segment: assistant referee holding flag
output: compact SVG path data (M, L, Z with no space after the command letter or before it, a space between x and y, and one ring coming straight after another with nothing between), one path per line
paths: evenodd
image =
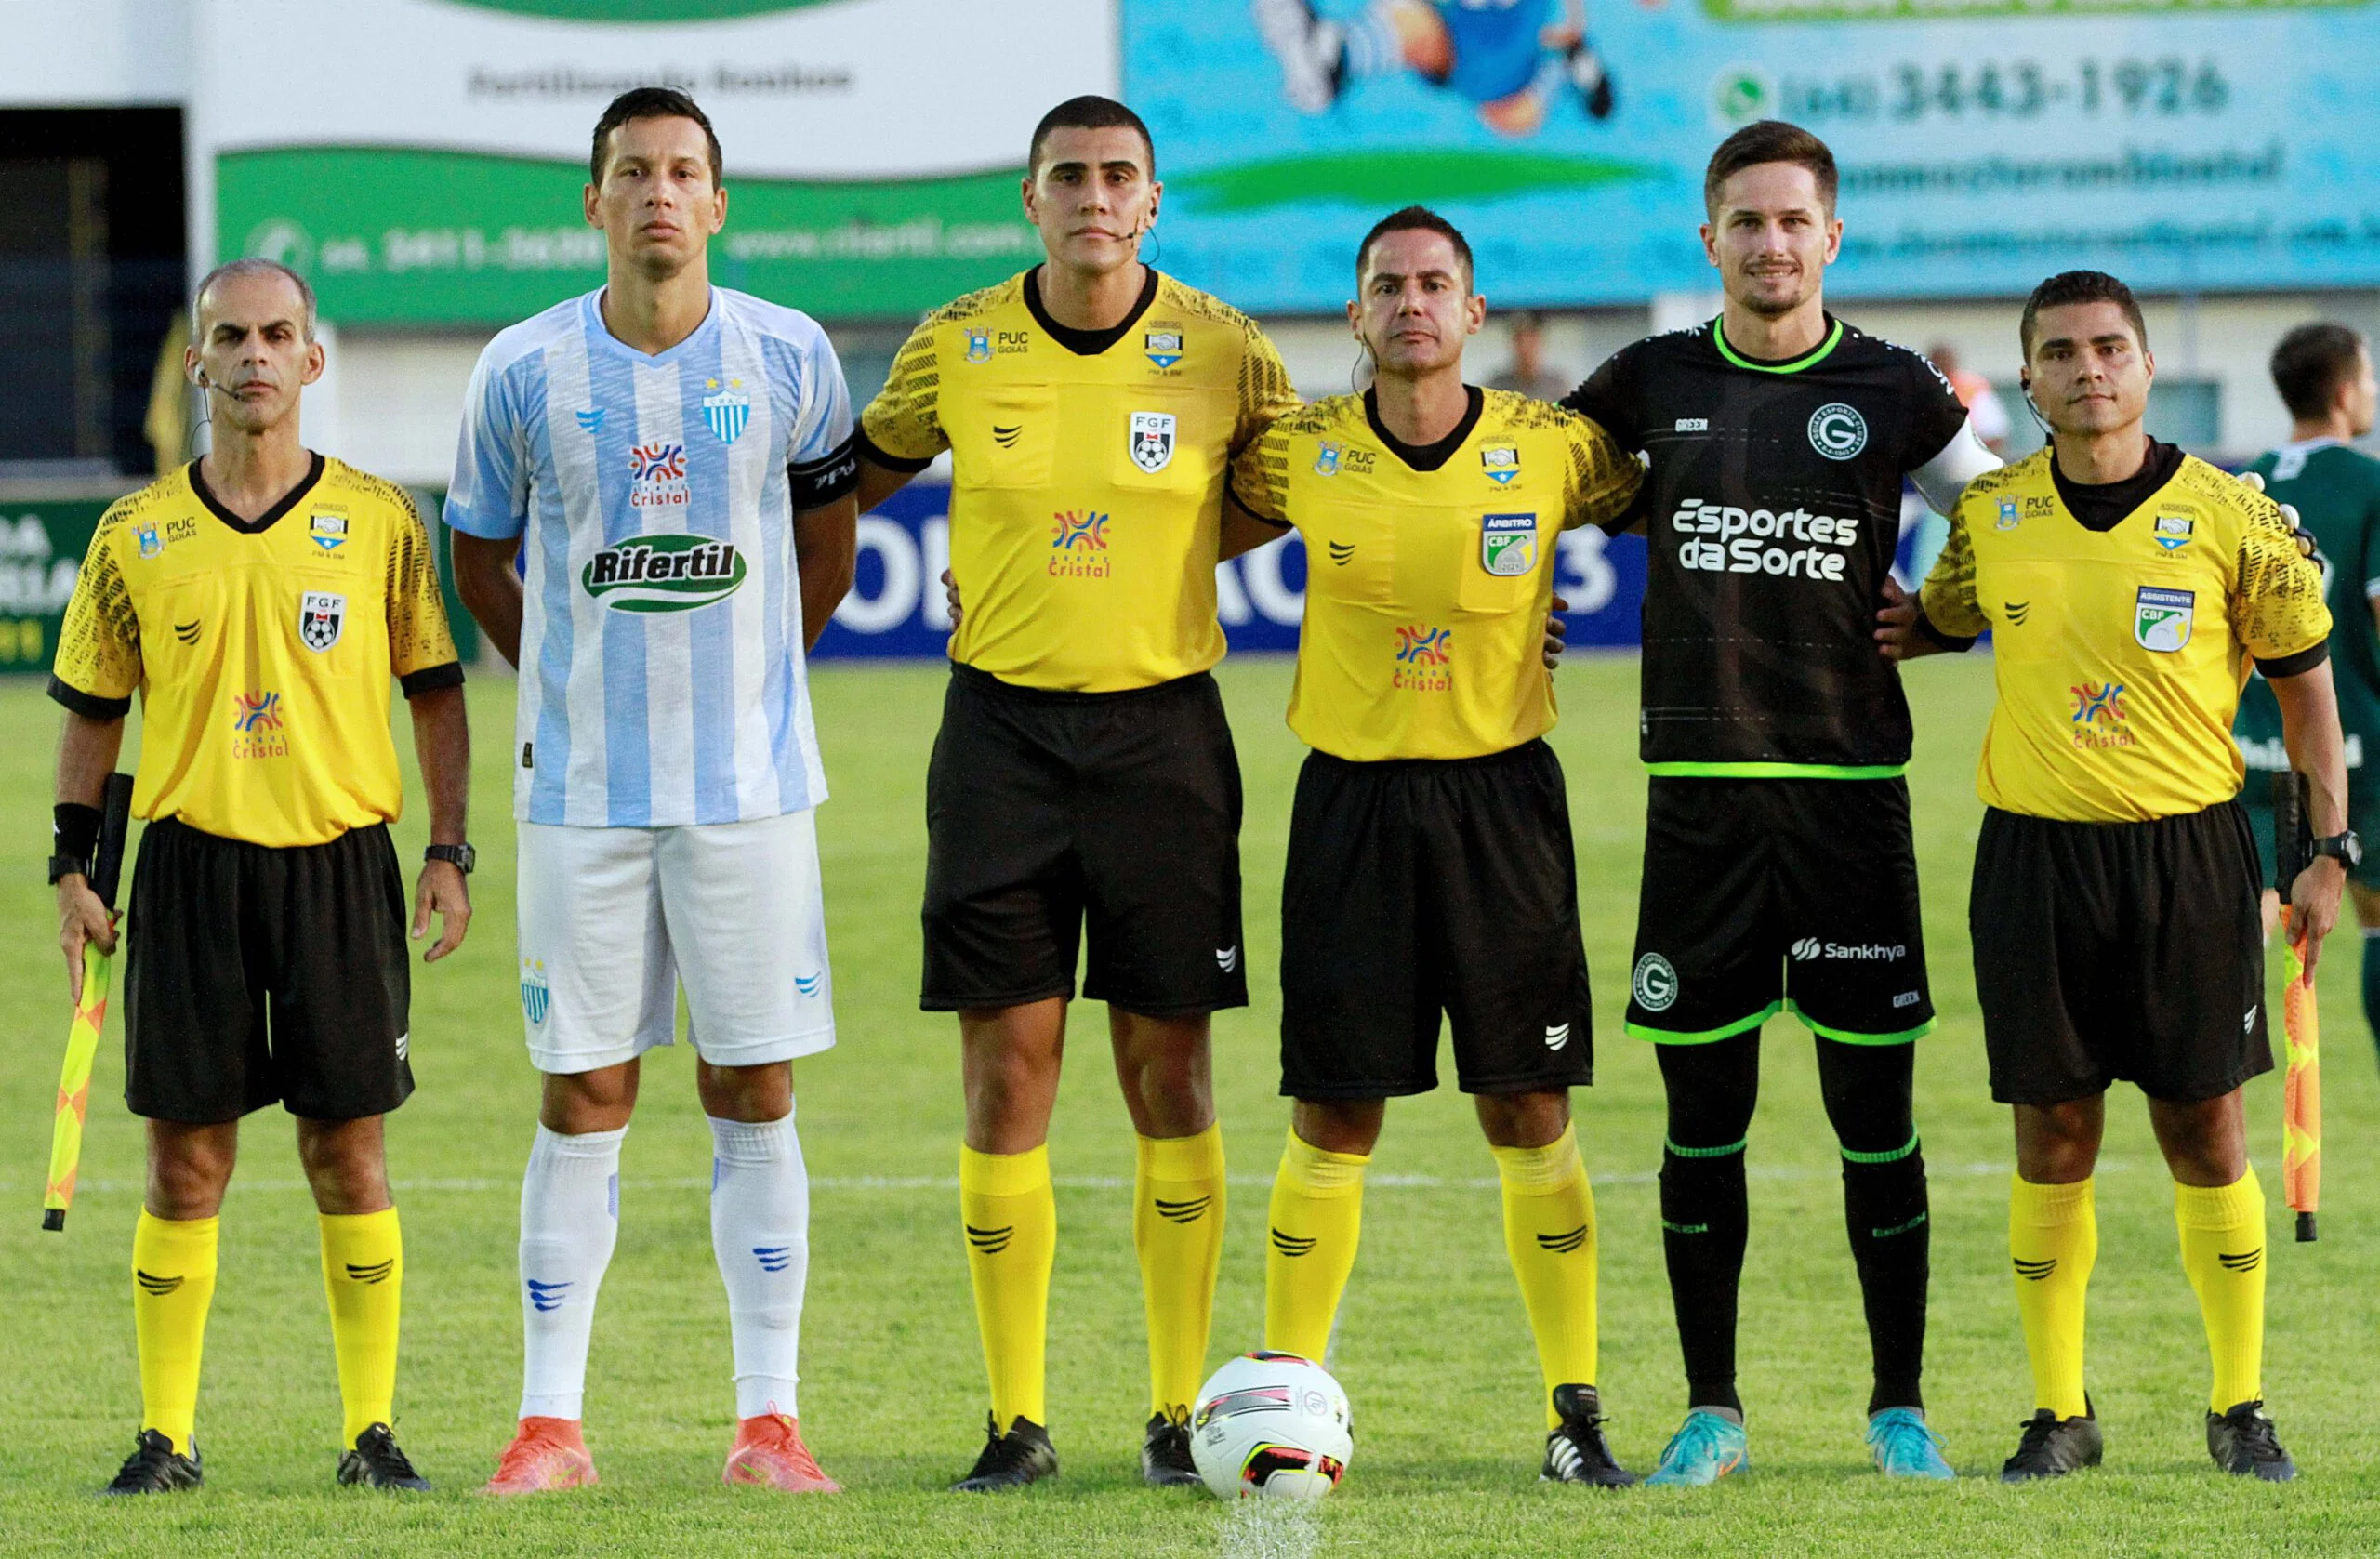
M2309 775L2319 857L2294 883L2292 926L2311 975L2359 845L2345 825L2347 784L2321 576L2281 509L2251 487L2142 430L2154 367L2139 307L2122 281L2096 271L2068 271L2036 287L2021 318L2026 390L2052 430L2052 446L1968 485L1918 609L1887 609L1878 635L1887 658L1965 646L1990 628L1998 694L1977 778L1987 810L1977 849L1969 923L1994 1097L2014 1106L2017 1165L2009 1223L2014 1275L2037 1395L2005 1482L2059 1476L2100 1460L2101 1438L2082 1374L2084 1297L2097 1243L2092 1182L2111 1082L2136 1082L2174 1179L2183 1265L2198 1295L2214 1366L2206 1441L2224 1472L2280 1482L2295 1474L2261 1403L2266 1230L2264 1197L2246 1154L2242 1084L2269 1068L2256 853L2238 795L2243 765L2228 732L2252 660L2278 697L2291 766Z
M411 1093L404 885L385 826L402 808L402 780L390 732L390 677L403 684L430 803L431 840L410 921L415 939L443 918L430 961L459 945L468 926L466 817L469 746L459 667L424 524L402 489L305 449L299 435L300 393L324 369L311 288L284 266L253 258L218 268L198 288L186 368L208 395L213 451L112 506L99 522L68 608L49 693L68 709L58 764L55 881L70 983L79 997L86 944L112 952L114 934L87 879L105 779L115 765L133 694L142 697L143 731L132 810L148 820L132 886L126 938L126 1103L148 1121L148 1187L134 1237L131 1276L144 1408L137 1445L106 1493L164 1492L202 1482L193 1429L204 1328L217 1278L218 1213L235 1162L239 1117L277 1101L298 1118L298 1154L314 1195L344 1416L337 1481L390 1488L427 1489L390 1434L403 1253L384 1169L382 1117Z

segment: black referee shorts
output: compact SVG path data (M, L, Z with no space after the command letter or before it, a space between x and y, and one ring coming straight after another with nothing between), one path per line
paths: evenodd
M1470 760L1353 762L1316 751L1305 760L1296 790L1282 901L1282 1093L1298 1099L1368 1099L1433 1090L1441 1011L1450 1017L1459 1087L1470 1094L1555 1090L1593 1081L1592 1010L1577 901L1574 852L1561 765L1541 740L1505 752Z
M168 817L150 823L140 841L126 925L126 1103L139 1116L190 1124L226 1122L277 1101L300 1117L336 1122L389 1113L407 1098L415 1087L407 1060L409 994L406 902L402 876L386 827L374 824L317 846L271 848L210 835Z
M1987 809L1976 852L1969 924L1994 1098L2003 1103L2045 1105L2096 1096L2118 1079L2134 1081L2150 1098L2185 1103L2221 1097L2273 1065L2264 1007L2264 971L2254 846L2242 808L2228 801L2201 812L2140 823L2082 824Z
M1205 672L1142 690L1088 694L1025 688L955 664L927 777L929 851L923 913L922 1008L932 1011L1006 1007L1071 994L1085 922L1090 939L1082 995L1144 1016L1188 1016L1247 1004L1237 838L1243 805L1239 770L1218 689Z

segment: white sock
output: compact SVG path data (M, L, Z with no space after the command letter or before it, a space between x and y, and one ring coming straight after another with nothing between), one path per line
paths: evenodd
M597 1293L617 1240L618 1166L626 1130L574 1135L557 1134L540 1124L522 1183L520 1251L524 1329L524 1384L519 1416L581 1420L586 1365Z
M715 1148L711 1212L715 1256L727 1290L734 1354L736 1410L739 1419L772 1414L798 1416L796 1394L800 1315L808 1266L809 1187L794 1120L791 1113L775 1121L755 1124L710 1118Z

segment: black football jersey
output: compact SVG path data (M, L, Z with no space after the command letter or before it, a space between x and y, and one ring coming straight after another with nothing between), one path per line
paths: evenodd
M1944 378L1919 355L1830 319L1821 346L1786 363L1752 361L1729 347L1718 322L1640 340L1614 355L1564 402L1646 456L1650 471L1630 517L1645 521L1649 569L1643 608L1641 754L1656 773L1857 775L1896 772L1911 756L1911 721L1897 670L1876 653L1874 614L1897 550L1903 476L1937 456L1961 429L1967 414Z

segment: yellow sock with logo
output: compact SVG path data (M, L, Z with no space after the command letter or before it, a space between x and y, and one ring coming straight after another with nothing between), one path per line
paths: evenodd
M1561 1420L1553 1407L1553 1389L1566 1383L1593 1385L1597 1367L1597 1249L1593 1195L1572 1128L1567 1127L1555 1143L1536 1148L1491 1148L1500 1174L1506 1246L1529 1316L1543 1375L1548 1430L1558 1428Z
M1133 1236L1142 1274L1150 1356L1152 1413L1185 1421L1203 1380L1222 1244L1227 1189L1220 1122L1194 1136L1176 1139L1138 1138Z
M372 1425L392 1423L403 1262L398 1211L393 1207L361 1216L318 1214L321 1256L343 1407L342 1447L353 1447L358 1435Z
M1363 1180L1369 1156L1331 1153L1305 1143L1291 1132L1279 1166L1270 1201L1264 1340L1266 1348L1322 1362L1328 1348L1338 1308L1356 1255L1360 1234Z
M2010 1235L2015 1287L2035 1386L2036 1407L2049 1409L2061 1419L2084 1416L2088 1410L2083 1378L2086 1290L2097 1247L2094 1183L2089 1178L2070 1184L2038 1184L2012 1176Z
M143 1404L142 1427L163 1433L178 1451L188 1454L192 1448L205 1330L218 1272L218 1218L169 1222L143 1210L137 1221L133 1245L133 1300Z
M2217 1413L2262 1396L2261 1371L2267 1275L2265 1199L2253 1167L2233 1185L2209 1188L2175 1184L2175 1207L2183 1265L2198 1296L2214 1367L2209 1407Z
M1048 1294L1056 1236L1055 1209L1046 1144L1017 1155L985 1155L961 1144L959 1177L962 1222L978 1324L985 1358L994 1415L1000 1432L1007 1433L1018 1418L1047 1427L1045 1364Z

